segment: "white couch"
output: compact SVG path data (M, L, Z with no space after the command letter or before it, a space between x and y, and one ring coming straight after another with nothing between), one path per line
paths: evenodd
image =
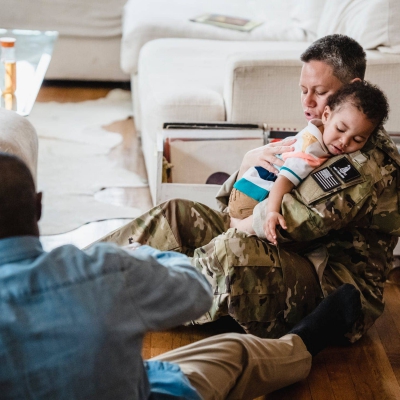
M123 70L130 74L137 72L138 61L141 48L149 41L161 38L183 38L240 41L272 41L276 40L297 41L313 41L317 35L318 21L326 0L173 0L167 3L163 0L128 0L123 10L123 32L121 58L121 63ZM213 13L266 21L251 31L246 33L193 22L190 19L205 13Z
M400 114L395 111L400 105L400 53L400 22L400 2L396 0L369 0L367 5L361 0L295 0L296 7L290 8L291 0L279 2L280 10L274 10L275 1L256 2L258 14L248 8L251 2L219 0L211 1L179 0L169 3L168 8L162 6L161 0L147 0L144 6L137 0L129 0L124 8L121 62L125 71L130 73L133 86L135 121L142 136L142 143L152 196L155 201L156 175L156 136L164 122L189 121L193 122L224 121L243 123L266 123L270 126L302 127L304 122L299 101L298 81L301 67L299 56L313 39L332 33L351 34L367 50L368 65L366 78L379 85L387 94L393 111L387 126L387 130L400 131ZM189 18L205 12L213 12L253 18L262 16L260 6L269 4L267 15L272 18L249 34L191 22ZM203 40L212 38L221 40Z
M120 66L120 52L122 28L122 10L125 0L0 0L0 27L10 29L53 30L59 31L59 37L54 50L52 60L46 75L46 79L94 80L107 81L129 81L129 75L123 72Z

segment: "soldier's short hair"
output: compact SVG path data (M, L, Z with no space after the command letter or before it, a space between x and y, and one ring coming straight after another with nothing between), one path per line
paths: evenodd
M321 38L312 43L302 54L300 58L302 62L319 61L324 62L332 68L334 75L343 83L347 83L356 78L364 79L366 67L366 54L360 44L353 39L347 36L339 34L333 34Z
M374 133L381 129L388 117L389 111L389 107L387 99L383 91L377 86L372 84L367 81L357 81L345 85L327 99L327 106L333 111L346 103L350 103L363 113L372 123L377 124Z

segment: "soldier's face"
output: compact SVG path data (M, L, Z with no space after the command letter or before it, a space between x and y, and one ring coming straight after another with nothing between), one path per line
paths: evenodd
M330 153L336 155L353 152L361 149L364 145L377 125L373 123L363 113L351 104L347 103L340 106L333 111L326 105L322 116L322 120L324 125L323 141Z
M329 96L337 91L343 84L338 78L334 76L332 68L324 62L313 60L303 64L300 78L301 100L305 117L308 121L315 118L321 119L325 107Z

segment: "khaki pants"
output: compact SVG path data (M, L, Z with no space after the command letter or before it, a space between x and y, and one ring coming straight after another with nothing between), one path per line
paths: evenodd
M312 357L299 336L291 334L286 335L279 339L262 339L252 335L229 333L211 337L171 351L158 356L152 359L172 362L178 364L191 383L205 400L223 399L236 400L253 399L306 378L310 372Z
M229 214L232 218L243 219L248 217L253 214L254 207L260 202L250 197L234 188L233 188L230 195L229 202Z

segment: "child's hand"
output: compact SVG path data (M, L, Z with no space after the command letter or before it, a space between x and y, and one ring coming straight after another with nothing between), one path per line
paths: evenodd
M280 225L283 229L287 228L285 220L281 214L277 212L273 211L274 212L268 212L266 218L266 220L264 224L264 232L266 236L266 237L272 244L277 245L276 236L276 225Z

